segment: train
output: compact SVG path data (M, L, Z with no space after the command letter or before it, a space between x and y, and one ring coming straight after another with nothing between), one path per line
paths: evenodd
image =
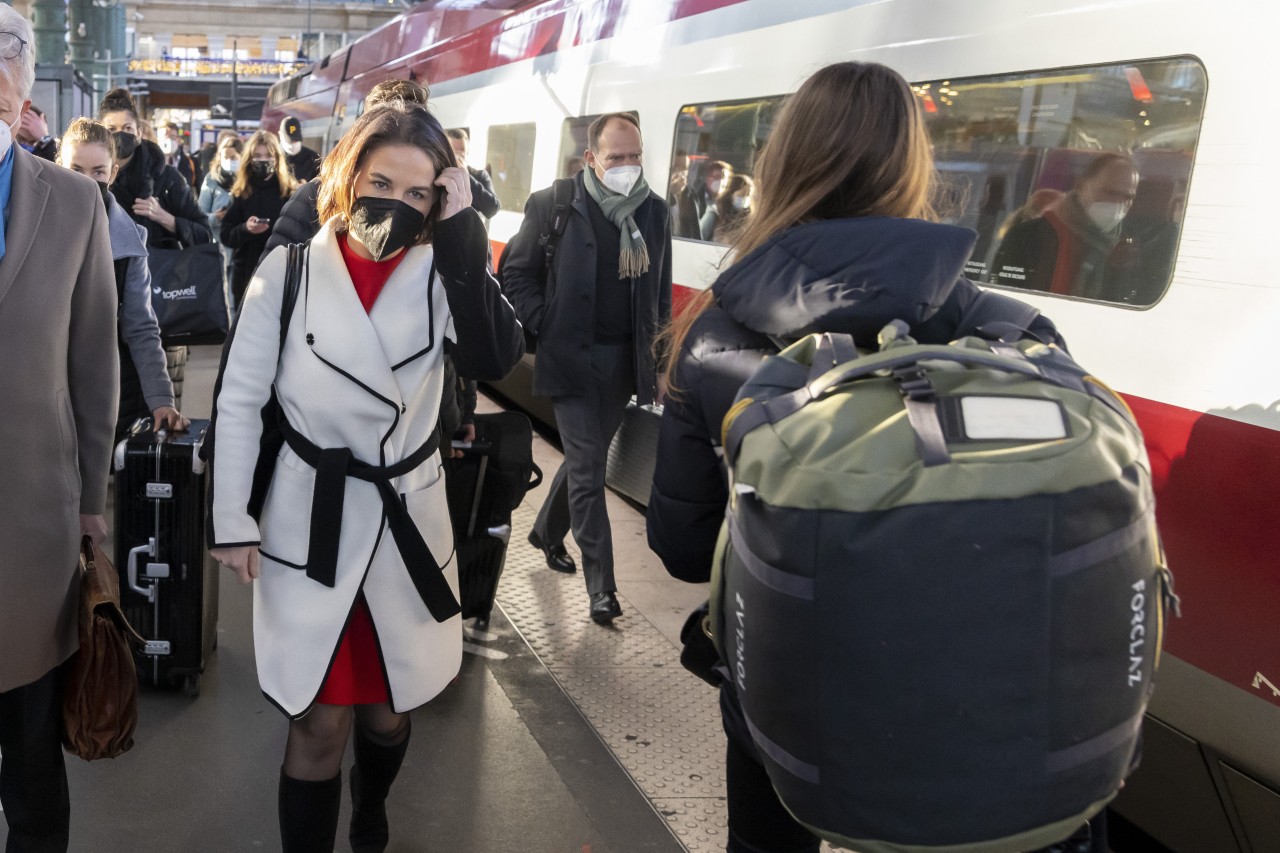
M981 285L1016 294L1055 320L1078 360L1124 395L1145 431L1157 495L1157 518L1184 611L1171 622L1144 733L1143 762L1113 805L1113 813L1143 841L1127 849L1255 852L1280 850L1280 503L1280 379L1274 343L1280 323L1280 281L1268 258L1280 188L1271 160L1280 128L1269 94L1271 36L1258 2L1173 0L653 0L429 0L271 88L261 122L271 129L287 114L300 117L307 144L324 152L354 122L370 87L391 77L429 84L432 108L445 126L469 130L471 164L488 166L503 208L489 224L496 257L520 226L528 194L581 167L587 125L600 113L633 110L642 124L648 182L674 204L719 161L746 175L787 93L821 65L850 59L886 63L912 82L928 125L945 194L941 217L979 232L967 274ZM1041 191L1066 194L1091 160L1106 152L1122 152L1140 177L1113 275L1090 293L1034 289L997 256L1010 225ZM685 230L674 237L674 304L678 305L711 283L726 262L727 247ZM631 494L643 502L645 465L652 470L654 412L640 412L625 425L614 450L634 467ZM549 422L549 407L529 395L530 360L498 389Z

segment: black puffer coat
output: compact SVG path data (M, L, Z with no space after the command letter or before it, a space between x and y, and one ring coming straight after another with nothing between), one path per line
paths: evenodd
M200 208L193 196L190 183L175 169L166 165L165 155L155 143L142 139L126 167L122 169L111 187L112 194L125 211L130 212L136 222L147 230L147 248L184 248L213 241L213 234L206 215ZM146 197L148 191L156 197L164 210L175 217L175 231L171 232L153 220L132 214L133 203L140 197Z
M270 236L262 252L264 256L279 246L305 243L315 236L320 227L317 208L320 182L316 179L301 185L286 202L278 217L273 224Z
M861 347L874 347L879 331L892 320L903 319L921 343L944 343L971 332L990 319L975 308L980 289L960 275L976 238L970 230L909 219L858 218L826 221L790 228L733 265L712 285L717 302L695 321L682 347L661 422L656 469L647 514L649 544L673 576L691 582L709 581L714 549L728 499L726 477L718 454L722 422L740 387L764 357L778 350L775 340L790 341L813 332L850 332ZM1038 339L1060 341L1051 321L1038 315L1029 329Z

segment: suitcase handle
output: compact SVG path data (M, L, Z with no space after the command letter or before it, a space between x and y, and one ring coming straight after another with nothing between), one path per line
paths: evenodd
M135 547L129 551L127 563L127 578L129 587L146 598L149 603L154 603L155 599L156 585L152 584L145 587L138 584L138 568L137 564L139 554L155 555L156 541L152 536L146 545Z

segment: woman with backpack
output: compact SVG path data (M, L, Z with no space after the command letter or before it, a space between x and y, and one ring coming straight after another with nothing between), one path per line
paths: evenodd
M931 205L936 180L929 140L914 94L902 76L879 64L849 62L828 66L811 77L789 98L757 162L754 212L738 236L731 265L679 315L662 339L668 385L647 519L649 543L673 576L695 584L708 581L729 495L724 467L719 457L722 424L740 387L767 355L812 332L851 333L859 346L872 348L881 329L896 318L908 322L911 335L924 344L952 341L981 291L961 275L976 238L970 230L934 223ZM821 841L785 810L770 781L730 678L721 685L721 710L728 741L726 763L730 853L817 853ZM1052 323L1039 316L1029 325L1038 338L1057 339ZM903 276L901 270L923 271L925 275Z
M116 202L109 189L119 170L115 161L115 141L111 131L101 122L81 117L71 123L60 143L58 164L97 181L106 206L119 307L118 313L120 360L120 395L116 431L117 442L136 419L151 416L157 429L183 430L190 422L178 412L162 346L157 321L151 306L150 277L142 229Z
M220 236L224 245L232 250L232 270L231 289L236 307L240 305L246 288L270 238L272 222L279 217L286 202L297 188L298 183L289 167L288 159L275 134L265 131L257 131L247 141L230 194L230 203L222 219Z
M307 245L269 252L250 281L227 349L215 404L210 553L246 583L255 582L254 642L262 692L290 719L279 788L280 829L285 853L333 851L342 787L340 769L348 737L355 722L350 842L355 851L383 851L389 836L385 800L407 752L411 710L431 700L453 680L461 663L462 635L451 527L440 460L439 406L448 381L443 351L449 344L459 373L484 380L503 378L524 352L519 324L486 265L487 236L481 217L471 208L470 179L456 164L443 129L426 109L399 104L365 112L325 160L320 177L319 211L323 226ZM255 501L255 474L263 437L263 406L276 399L283 442L262 504Z

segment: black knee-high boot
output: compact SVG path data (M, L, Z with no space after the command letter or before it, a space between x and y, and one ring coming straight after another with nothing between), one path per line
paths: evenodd
M333 853L336 835L341 795L341 774L323 781L306 781L286 776L282 769L279 788L279 816L283 853Z
M389 831L385 805L386 798L403 762L409 739L409 731L398 745L387 746L379 745L369 740L357 724L353 746L355 761L350 774L352 813L349 836L354 853L383 853L389 841Z

